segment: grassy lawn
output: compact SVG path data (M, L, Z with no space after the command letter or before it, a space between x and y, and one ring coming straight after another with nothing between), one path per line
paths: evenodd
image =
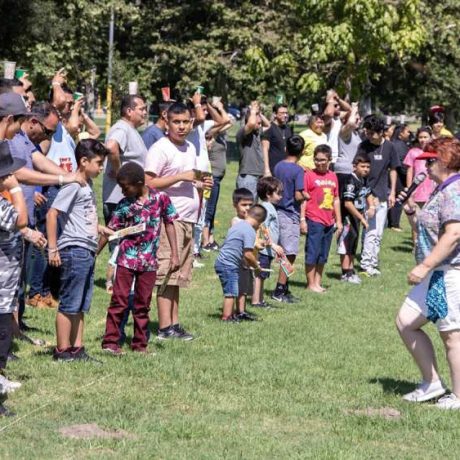
M52 362L50 350L20 344L17 352L21 360L8 365L11 377L23 381L23 387L11 396L7 404L18 413L16 418L0 420L1 458L74 459L134 458L139 459L305 458L326 459L370 458L375 459L458 458L460 413L442 413L429 405L412 405L401 402L400 395L411 389L419 376L394 327L393 318L408 289L404 278L412 262L408 225L404 220L405 229L402 235L386 231L383 243L382 264L383 275L376 279L364 279L361 286L340 284L338 257L333 251L326 269L325 285L330 289L324 296L304 292L303 257L299 258L292 284L293 293L302 299L300 303L261 312L259 323L221 324L218 320L221 298L221 288L212 268L215 254L211 255L204 268L195 271L192 289L182 291L181 320L199 338L191 343L170 342L159 344L151 339L150 348L157 355L146 357L129 352L122 358L106 356L100 350L100 339L105 323L105 313L109 298L103 289L107 251L98 259L95 293L91 313L87 318L87 350L105 364ZM217 241L222 241L233 213L230 199L235 180L236 164L232 163L224 180L216 227ZM40 330L30 334L54 343L54 311L27 309L27 322ZM79 424L95 424L118 437L101 438L73 438L62 435L60 429ZM448 380L448 372L434 327L428 327L439 355L441 374ZM156 331L156 315L153 309L151 330ZM274 279L267 282L268 291L273 288ZM127 334L133 334L130 321Z

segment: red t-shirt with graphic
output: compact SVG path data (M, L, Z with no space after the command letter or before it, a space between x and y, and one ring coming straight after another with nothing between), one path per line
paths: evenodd
M304 177L304 183L305 191L310 195L310 199L306 202L306 211L305 215L306 219L328 226L334 225L335 221L334 212L334 200L338 195L338 180L336 174L330 171L324 173L320 173L316 170L306 170Z

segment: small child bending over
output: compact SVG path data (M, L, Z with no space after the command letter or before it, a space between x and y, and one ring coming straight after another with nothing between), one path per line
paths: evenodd
M134 296L133 309L134 335L131 345L132 350L138 352L147 352L147 344L149 315L152 292L155 285L157 265L157 251L159 244L161 222L164 222L165 230L171 249L171 273L179 268L178 252L175 232L173 222L177 217L176 211L167 194L146 186L144 170L141 166L133 162L129 162L121 167L117 177L117 182L125 197L118 204L108 225L111 230L115 231L141 224L145 224L145 231L125 236L119 244L112 298L107 313L106 328L102 343L103 350L115 355L123 354L120 347L120 325L128 309L128 299L134 281ZM106 241L102 241L99 250L105 245Z
M241 312L239 304L238 309L234 311L235 302L239 296L239 279L241 262L243 258L247 265L253 268L256 274L260 271L258 262L253 252L256 239L256 232L262 223L265 221L267 213L264 207L260 205L254 205L247 212L247 217L243 220L230 228L226 238L221 248L215 264L215 270L220 280L222 286L224 297L222 316L222 321L235 322L250 319L245 311Z

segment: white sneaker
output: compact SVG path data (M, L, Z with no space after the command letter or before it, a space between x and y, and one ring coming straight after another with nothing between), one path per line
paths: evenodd
M381 273L378 269L373 267L370 267L366 269L362 269L361 275L362 274L369 277L373 277L381 275Z
M456 395L452 393L447 395L446 395L439 399L435 406L436 407L440 409L449 410L460 410L460 399L455 396Z
M2 375L0 375L0 385L2 388L3 393L8 393L13 392L17 389L21 387L23 385L19 382L11 381Z
M413 402L424 402L435 398L444 395L446 391L445 387L443 385L441 380L432 383L428 382L423 382L417 386L417 388L413 391L404 395L403 395L402 399L406 401ZM460 407L460 401L459 403L459 409Z
M200 262L196 259L194 259L192 265L193 268L202 268L206 265Z

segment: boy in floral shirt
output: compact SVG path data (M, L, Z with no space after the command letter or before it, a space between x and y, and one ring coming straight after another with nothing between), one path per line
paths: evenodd
M171 249L170 272L178 270L179 264L176 238L173 222L177 217L176 211L167 195L145 185L144 172L143 168L136 163L131 162L122 166L117 176L117 182L126 198L122 199L117 206L107 227L115 231L125 228L145 223L146 227L145 231L126 236L120 241L117 262L117 269L114 282L111 302L107 312L106 329L102 344L103 350L119 356L122 352L119 345L120 337L120 324L128 307L128 298L133 281L135 279L133 312L134 328L134 335L131 345L132 351L147 352L147 331L149 320L149 312L153 288L155 284L157 265L157 253L160 237L161 219L164 223L165 230ZM106 240L101 243L99 251L104 247Z

